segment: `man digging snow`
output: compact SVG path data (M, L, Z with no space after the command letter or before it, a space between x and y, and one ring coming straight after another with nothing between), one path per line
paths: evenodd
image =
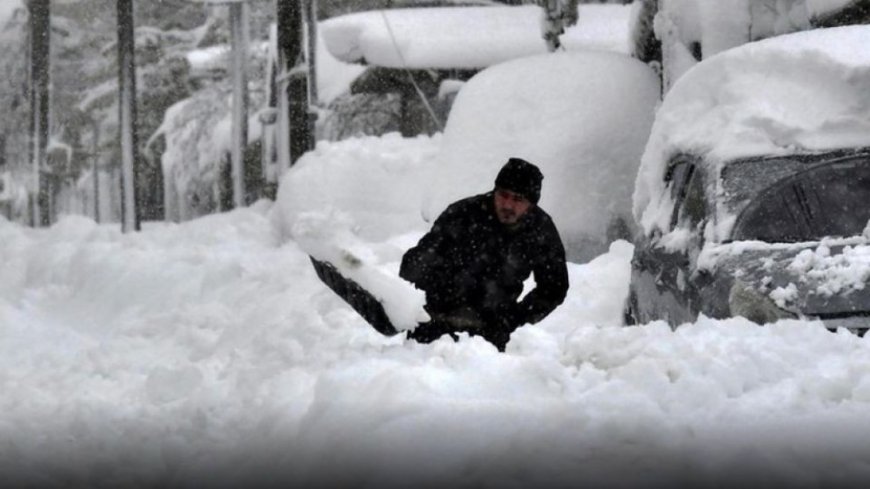
M564 301L568 287L568 279L564 248L558 232L549 215L538 206L543 176L536 166L520 158L510 158L497 174L493 191L463 199L452 204L440 215L429 232L403 256L399 275L426 293L426 310L432 319L418 326L408 337L427 343L447 334L455 339L458 331L481 336L503 352L513 330L527 323L537 323ZM533 273L536 286L519 302L524 281Z

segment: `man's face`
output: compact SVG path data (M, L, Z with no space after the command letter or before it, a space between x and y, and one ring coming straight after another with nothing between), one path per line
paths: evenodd
M501 223L507 225L514 225L522 218L533 204L523 195L505 189L497 188L494 193L494 200L496 216Z

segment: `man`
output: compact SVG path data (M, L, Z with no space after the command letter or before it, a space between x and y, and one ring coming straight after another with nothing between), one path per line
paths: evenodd
M513 331L524 324L538 322L562 303L569 287L563 244L550 216L538 206L543 176L536 166L520 158L510 158L497 175L493 191L461 200L450 205L438 218L429 232L423 236L417 245L406 252L401 263L400 276L426 292L426 308L432 320L421 325L408 336L418 341L430 342L447 333L456 338L455 333L462 331L481 336L503 351ZM534 274L536 285L521 301L517 301L530 274Z

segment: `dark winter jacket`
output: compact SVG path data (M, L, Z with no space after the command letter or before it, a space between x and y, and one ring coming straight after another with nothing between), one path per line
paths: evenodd
M564 249L559 235L549 215L534 205L513 229L499 222L495 214L493 192L462 199L449 206L438 218L429 232L404 255L399 275L426 292L427 310L434 320L421 326L410 336L423 341L431 341L445 333L464 331L482 336L503 350L512 331L523 324L538 322L563 302L568 288L568 280ZM536 286L521 301L517 301L530 274L534 274ZM460 316L468 321L452 321Z

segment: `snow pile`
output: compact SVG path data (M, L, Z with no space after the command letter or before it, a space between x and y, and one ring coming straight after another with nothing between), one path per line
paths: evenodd
M657 22L672 23L675 30L669 33L687 47L695 41L701 45L703 58L707 58L723 51L751 41L809 28L808 0L730 0L726 2L719 0L662 0L660 7L660 18ZM825 9L831 10L832 6L815 5L813 12L818 13ZM816 4L833 2L827 1Z
M657 76L645 65L620 53L586 52L548 54L515 60L491 67L472 78L458 93L444 132L444 148L426 189L425 215L430 222L450 203L462 197L491 190L499 168L512 156L522 157L538 165L544 174L541 205L555 220L571 260L584 261L606 250L608 230L619 218L631 223L631 196L638 163L651 126L659 92Z
M841 253L831 256L831 251L829 247L823 244L816 248L804 250L797 255L788 266L789 270L800 274L810 280L818 283L817 289L821 294L829 296L837 294L845 294L852 290L860 290L864 288L870 278L870 246L866 245L848 246L844 247Z
M429 229L420 214L423 193L431 184L425 176L428 168L434 166L441 147L441 135L404 139L397 132L380 137L364 137L335 142L319 141L315 149L301 157L297 163L283 175L278 191L279 217L276 222L285 237L293 237L292 228L302 214L314 212L328 215L336 212L347 215L350 230L364 240L374 242L383 241L398 232L404 233Z
M662 41L663 67L666 92L680 77L700 59L705 59L731 48L750 42L774 36L810 29L815 25L814 19L837 13L855 3L849 0L660 0L658 14L655 19L656 37Z
M282 245L271 222L279 206L262 205L178 224L148 224L142 233L122 235L117 228L70 216L48 230L32 230L0 220L0 392L0 473L6 487L446 487L518 486L527 487L739 487L751 481L770 487L867 487L870 393L870 341L850 334L828 334L818 323L787 321L761 328L741 319L718 321L703 319L674 331L661 322L630 328L619 327L633 247L621 241L587 265L569 265L571 288L565 303L541 323L516 331L504 355L477 337L425 345L377 334L316 278L306 255L293 242Z
M514 58L547 52L541 32L542 9L538 6L526 5L513 7L457 7L380 10L350 14L329 19L321 23L322 34L329 52L339 59L348 62L361 62L378 66L419 69L482 68ZM567 28L561 39L563 45L568 51L589 48L610 50L629 53L628 23L631 6L619 5L580 5L578 9L578 24Z
M739 157L786 154L870 145L870 105L866 87L870 81L870 53L865 48L870 42L870 26L855 26L809 31L781 36L740 46L708 59L696 66L680 78L665 98L658 112L643 156L634 198L634 213L646 232L667 227L673 203L663 191L665 166L672 155L683 152L701 156L712 164L716 173L723 162Z

